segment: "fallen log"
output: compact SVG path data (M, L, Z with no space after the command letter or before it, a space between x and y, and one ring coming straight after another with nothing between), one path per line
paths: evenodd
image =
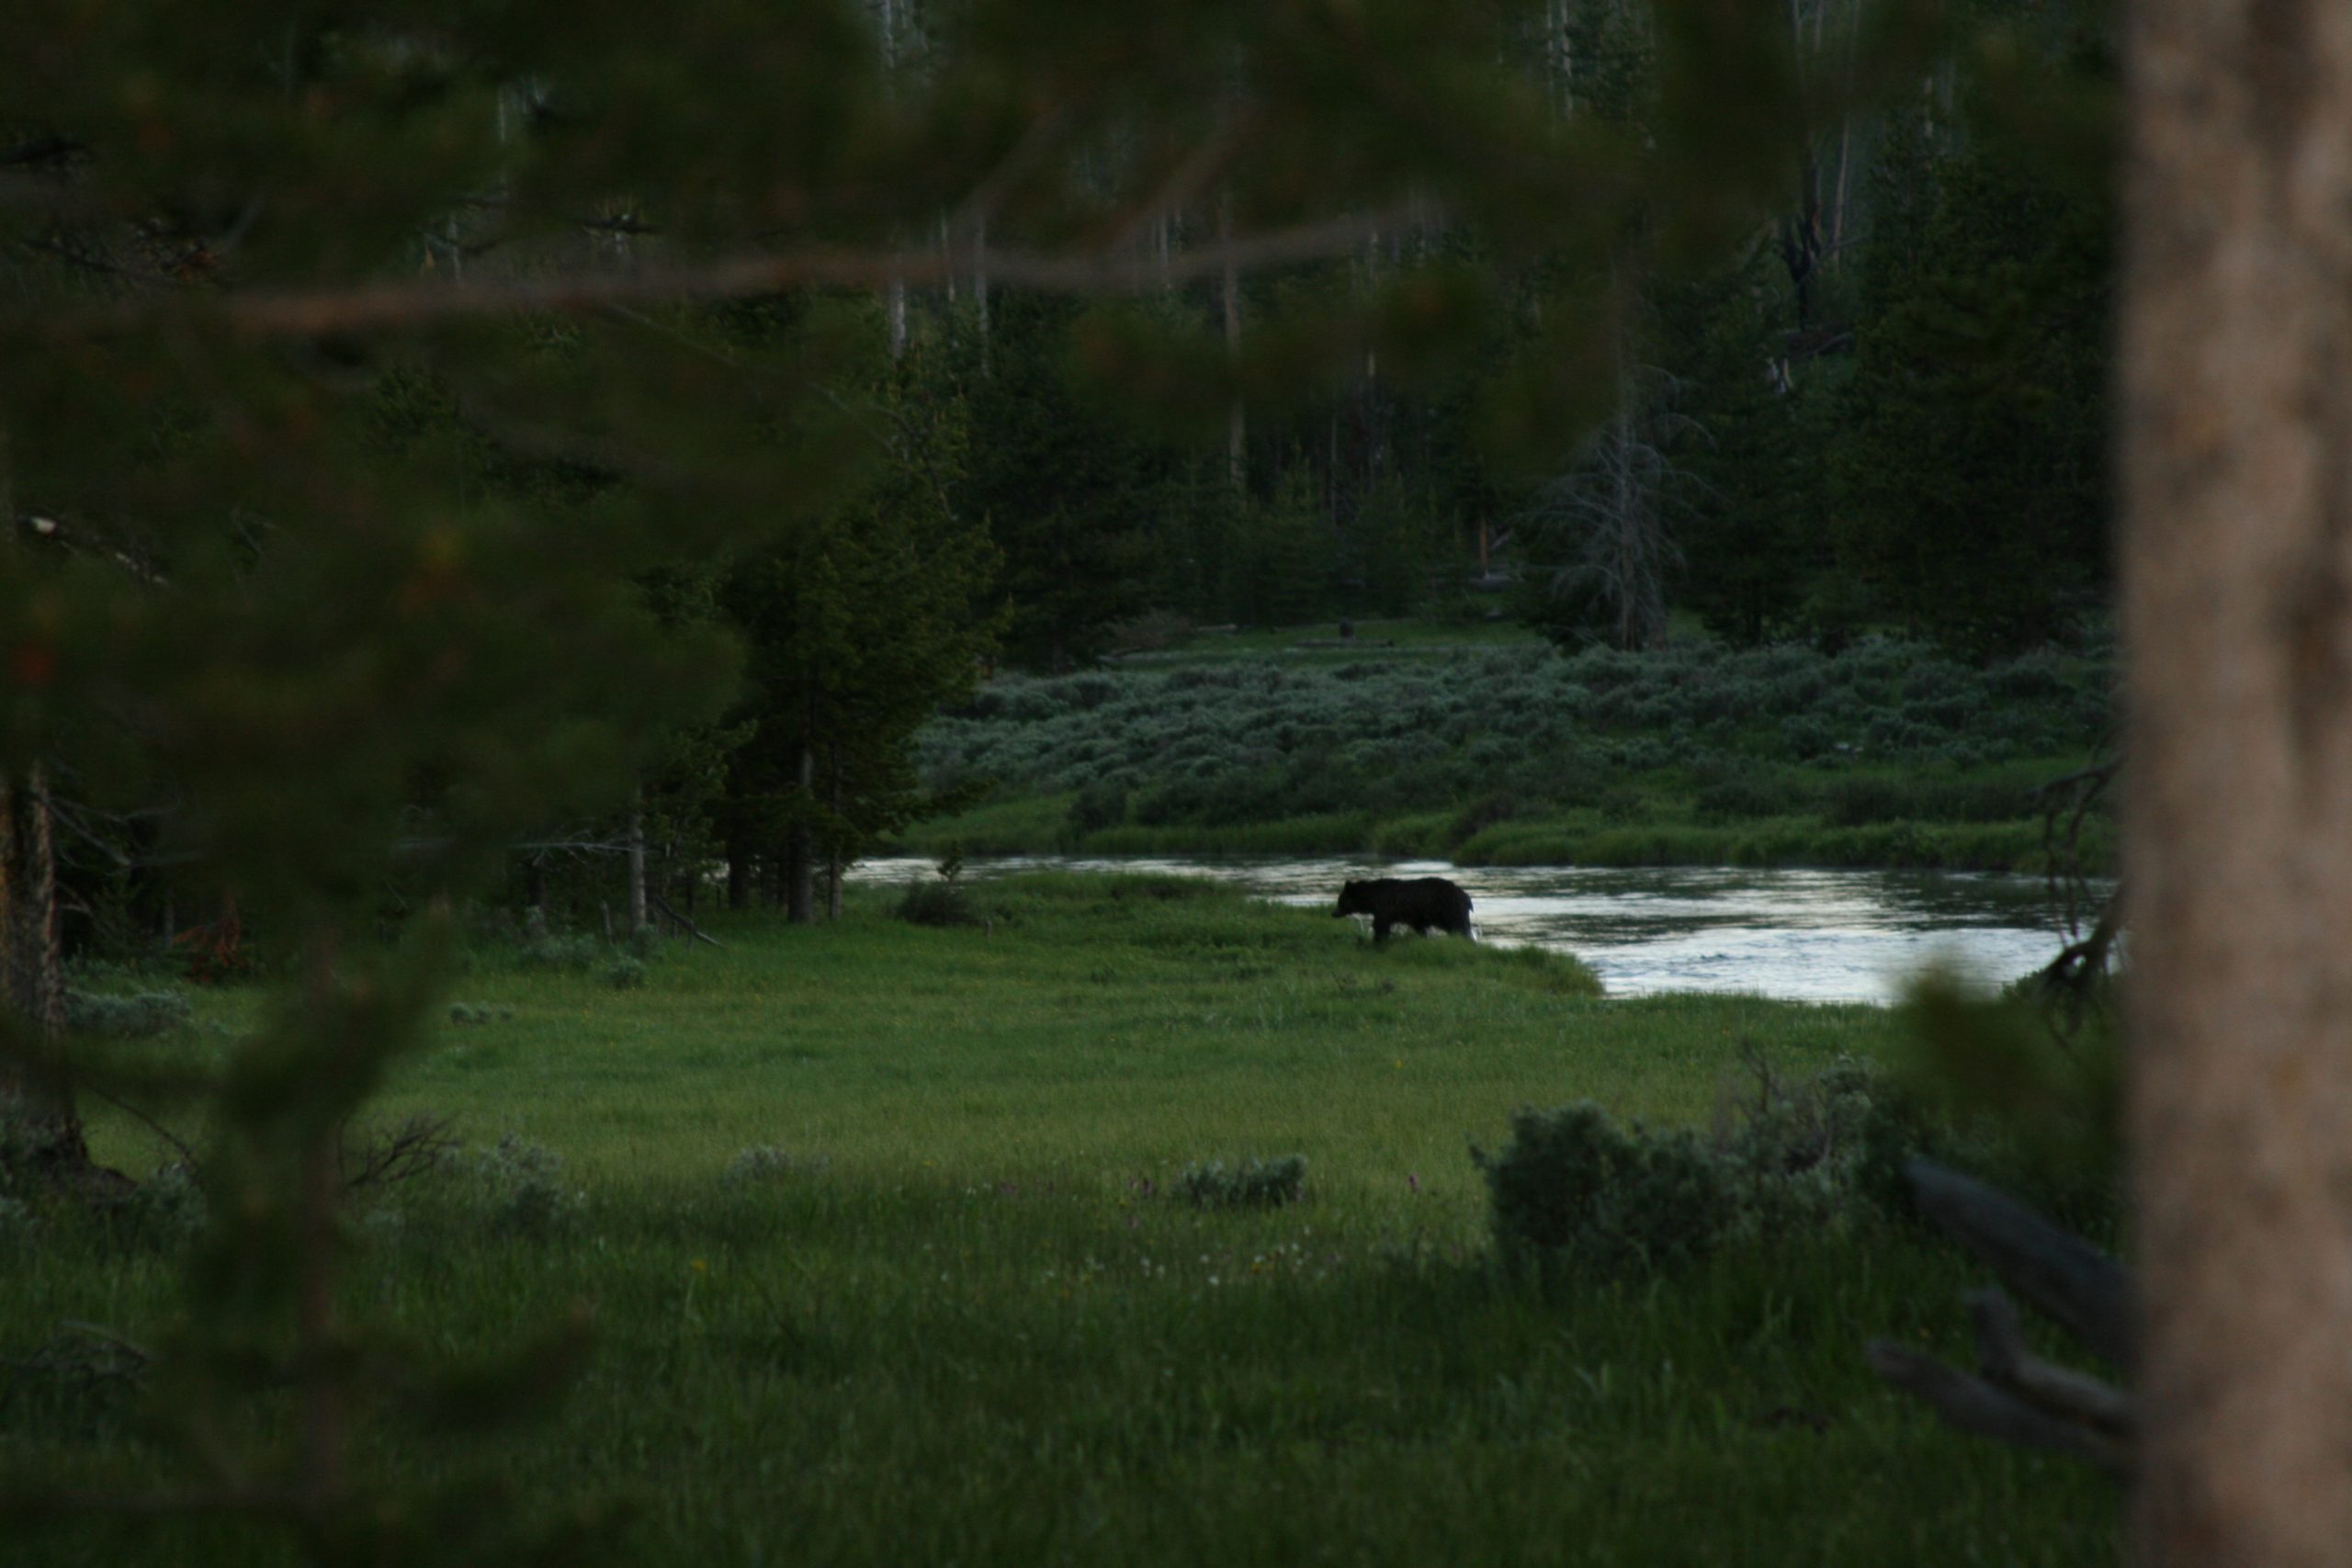
M2138 1422L2135 1403L2128 1393L2086 1373L2039 1358L2026 1348L2017 1307L2002 1290L1986 1288L1967 1293L1977 1365L1973 1373L1888 1339L1868 1344L1865 1357L1883 1381L1928 1403L1946 1424L1995 1440L2081 1457L2120 1477L2131 1471ZM2137 1345L2132 1275L2114 1258L1989 1186L1930 1161L1914 1159L1905 1168L1920 1210L1986 1262L2007 1284L2103 1359L2129 1369Z

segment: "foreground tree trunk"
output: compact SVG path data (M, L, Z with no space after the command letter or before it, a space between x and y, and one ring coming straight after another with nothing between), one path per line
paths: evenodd
M17 778L0 773L0 1005L40 1036L51 1041L63 1032L64 994L58 933L51 807L43 771L38 764ZM25 1121L38 1158L53 1177L88 1167L87 1148L72 1097L0 1058L0 1110Z
M2131 1122L2145 1316L2143 1385L2147 1419L2134 1523L2141 1562L2290 1567L2342 1562L2352 1537L2352 8L2340 0L2139 0L2131 30L2132 131L2122 446L2131 750L2126 867L2132 937Z

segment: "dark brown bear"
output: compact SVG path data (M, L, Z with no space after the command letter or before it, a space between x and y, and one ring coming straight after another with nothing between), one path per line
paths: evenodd
M1443 878L1427 877L1408 880L1384 878L1346 882L1334 914L1340 918L1360 914L1372 916L1375 941L1385 941L1395 925L1409 926L1417 934L1427 935L1431 928L1472 939L1471 915L1472 900L1460 886Z

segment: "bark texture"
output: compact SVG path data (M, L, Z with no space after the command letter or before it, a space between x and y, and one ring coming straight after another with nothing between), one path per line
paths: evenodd
M37 765L19 776L0 775L0 1004L39 1036L53 1040L64 1030L64 992L58 931L52 814L43 770ZM52 1176L63 1176L87 1167L89 1155L71 1097L0 1058L0 1109L10 1110L27 1124L38 1159Z
M2337 1564L2352 1541L2352 7L2340 0L2138 0L2130 28L2131 111L2122 449L2131 743L2126 874L2133 933L2132 1125L2145 1307L2142 1388L2147 1419L2134 1525L2139 1561L2159 1564Z

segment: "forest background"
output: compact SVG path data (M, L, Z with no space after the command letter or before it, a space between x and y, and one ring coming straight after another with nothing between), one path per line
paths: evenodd
M1062 193L1106 212L1123 248L1093 278L1125 301L1006 287L985 211L1043 147L910 231L933 285L769 291L660 319L615 304L598 329L542 318L484 331L454 375L447 344L356 367L339 440L413 489L424 475L548 538L659 512L667 529L595 592L634 596L671 657L716 660L633 770L633 807L538 820L513 858L514 897L587 913L617 899L626 926L698 894L697 866L724 858L729 903L766 897L803 920L837 906L842 867L889 835L949 847L1321 848L1526 858L2030 866L2041 853L2034 785L2084 765L2109 738L2108 380L2116 270L2114 197L2092 127L2116 63L2100 8L1970 0L1932 65L1881 92L1882 29L1858 6L1822 0L1739 38L1805 103L1789 164L1731 230L1706 235L1636 193L1565 246L1521 233L1538 211L1482 226L1406 202L1305 260L1235 265L1234 201L1314 198L1288 170L1255 197L1212 177L1250 131L1235 118L1148 186L1148 141L1059 127ZM1677 130L1677 51L1720 46L1636 5L1555 2L1496 20L1527 110L1607 159L1650 160ZM1397 616L1443 629L1349 694L1325 657L1282 698L1236 694L1220 722L1250 745L1175 732L1232 677L1178 694L1168 679L977 687L991 671L1057 673L1245 646L1202 628L1311 626L1339 649L1393 645ZM74 944L179 933L222 916L170 892L153 802L114 803L62 840ZM72 452L41 423L95 412L69 402L30 411L17 444L25 548L124 558L162 577L187 546L105 496L121 479L41 471ZM117 293L155 277L201 288L224 261L191 212L130 232L35 225L16 263L27 286ZM718 488L673 441L680 410L594 409L635 450L557 427L637 380L695 399L675 366L633 369L656 344L739 374L727 468L764 476ZM550 235L517 236L511 192L446 206L408 245L424 276L510 284L556 262ZM956 14L878 0L866 19L879 82L958 92ZM580 192L565 249L616 275L645 270L684 243L608 190ZM27 119L8 158L29 189L82 189L90 143ZM487 104L499 146L568 125L538 88L503 85ZM1497 626L1633 657L1565 676ZM148 449L186 463L203 423L162 402ZM1487 658L1431 677L1450 649ZM2103 816L2090 862L2112 860Z

